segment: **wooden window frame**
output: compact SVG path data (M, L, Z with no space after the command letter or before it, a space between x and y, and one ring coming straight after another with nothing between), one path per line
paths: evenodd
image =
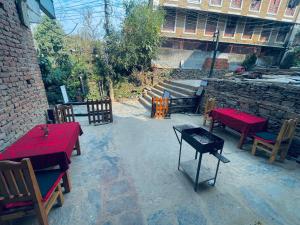
M268 4L267 14L270 15L277 15L280 9L281 5L283 1L284 0L278 0L280 1L278 7L277 12L276 13L270 12L269 12L271 4L271 0L269 0L269 6Z
M206 34L207 23L209 18L209 13L206 18L205 27L204 32L204 36L208 37L212 37L214 35ZM220 17L218 17L217 22L216 29L216 31L219 25L219 21Z
M263 0L260 0L260 6L258 11L254 10L251 9L251 7L252 1L255 1L253 0L251 0L251 2L249 6L249 12L251 12L260 13L261 11Z
M233 36L232 37L228 36L225 36L226 32L226 27L227 29L228 20L231 18L227 18L224 28L223 37L224 38L234 39L236 34L236 31L238 26L238 22L237 20L236 24Z
M176 33L177 23L177 18L178 14L176 9L174 9L175 11L175 21L173 31L169 30L165 30L164 28L164 24L162 24L161 30L163 31L161 32L168 33Z
M190 32L186 31L186 24L187 14L185 14L184 25L183 33L186 34L197 34L198 23L199 19L199 13L197 12L194 13L197 15L196 19L196 23L195 32Z
M224 6L223 5L223 0L221 0L221 1L220 5L216 5L211 3L212 0L209 0L209 6L220 7Z
M232 5L232 1L234 0L230 0L230 3L229 8L232 9L240 10L244 7L243 6L244 1L243 0L239 0L241 1L241 5L240 8L234 7Z

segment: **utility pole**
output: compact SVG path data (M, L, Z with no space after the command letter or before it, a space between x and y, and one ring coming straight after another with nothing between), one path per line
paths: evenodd
M210 72L208 76L209 79L213 74L214 67L216 59L217 51L218 51L219 39L219 35L220 33L218 28L215 33L214 31L213 42L216 43L211 64Z
M110 4L109 0L104 0L104 5L105 21L104 26L106 34L106 36L109 36L110 34L110 13L109 8Z
M104 27L106 35L105 34L106 39L105 56L105 61L107 69L108 70L106 76L106 86L108 90L108 94L111 100L114 101L114 97L113 82L111 79L110 75L111 69L112 69L110 63L109 65L107 46L107 42L111 33L110 26L110 4L109 0L104 0L104 6L105 20Z

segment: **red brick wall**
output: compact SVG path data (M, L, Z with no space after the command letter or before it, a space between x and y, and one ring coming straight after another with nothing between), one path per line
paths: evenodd
M31 31L20 23L15 3L15 0L0 0L0 151L13 142L36 124L44 122L44 112L48 107L47 101L39 67L37 62L36 51L34 47Z

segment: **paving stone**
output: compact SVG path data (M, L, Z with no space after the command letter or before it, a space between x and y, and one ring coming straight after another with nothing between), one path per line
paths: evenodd
M136 212L126 212L119 217L119 221L118 221L120 225L143 225L144 223L143 217L141 213L138 211Z
M106 212L110 214L111 215L116 215L129 210L133 210L138 208L137 201L135 196L124 196L126 197L121 197L117 199L106 202Z
M131 191L131 188L129 182L126 180L121 180L123 181L119 181L115 182L109 186L108 186L107 190L108 194L108 198L113 198L119 195L125 194Z
M265 200L254 193L247 187L241 187L240 190L243 196L251 208L251 209L255 211L255 213L259 215L271 224L276 225L284 225L286 224L281 217L279 213L272 208Z
M149 216L147 220L148 224L149 225L174 225L174 219L173 221L170 214L168 215L165 211L161 210L159 210Z
M200 211L196 212L190 211L189 209L183 208L179 208L176 213L179 225L206 225L207 223L206 219L202 214Z

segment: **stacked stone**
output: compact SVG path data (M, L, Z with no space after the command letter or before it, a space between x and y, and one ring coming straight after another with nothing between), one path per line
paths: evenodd
M206 96L216 97L219 107L227 107L236 108L246 112L260 116L269 119L268 129L278 134L284 120L297 117L300 118L300 87L287 84L271 83L269 82L265 83L250 81L216 79L208 79L208 85L205 90ZM297 127L296 134L296 139L300 138L300 126ZM298 149L299 153L300 155L300 149Z
M15 0L0 0L0 151L13 142L36 124L44 122L44 113L48 106L44 87L41 76L40 70L37 62L36 51L34 47L32 35L30 29L21 24L16 7Z

